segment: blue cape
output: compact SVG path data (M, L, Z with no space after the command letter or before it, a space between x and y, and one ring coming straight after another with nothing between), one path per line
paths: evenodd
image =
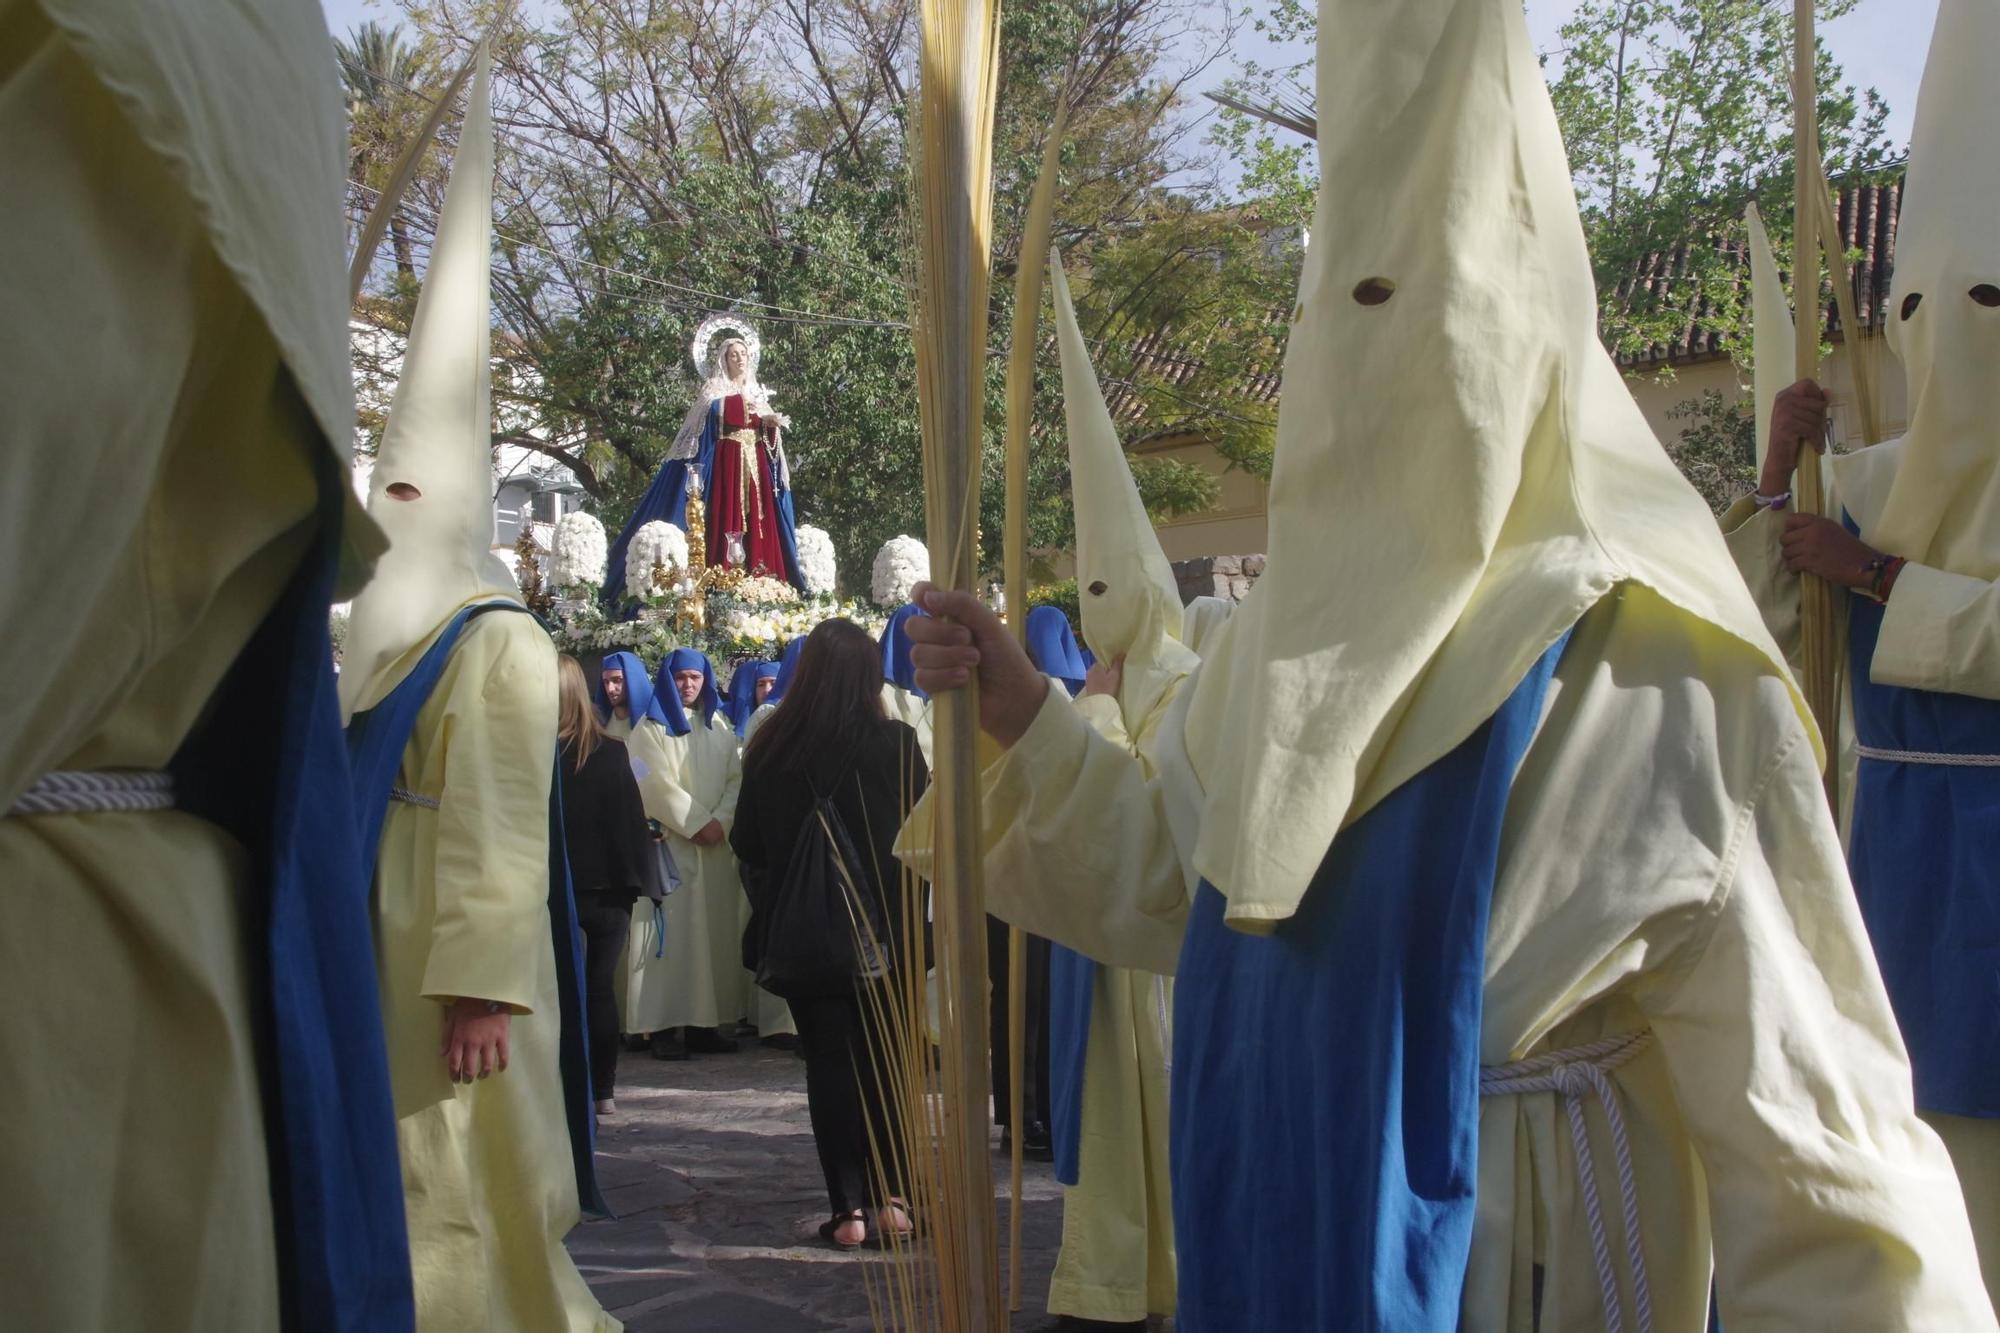
M704 481L703 496L713 495L712 481L716 442L721 432L721 398L710 401L694 460L669 460L663 464L609 551L603 597L606 606L615 610L624 596L625 556L635 533L648 521L666 521L686 530L687 477L690 461ZM775 498L786 578L803 593L805 584L799 569L796 545L796 522L793 496L789 489L778 489Z
M704 684L696 705L705 724L711 722L720 704L712 664L706 655L694 649L682 647L670 651L653 683L653 699L664 714L669 734L685 737L691 730L691 723L683 706L673 677L677 671L698 670L704 674Z
M601 716L607 721L611 720L613 713L602 686L602 673L616 669L623 673L626 688L628 713L635 727L642 718L649 717L663 725L669 721L663 702L657 696L652 676L641 659L634 653L621 651L607 655L603 660L594 694Z
M728 693L724 697L725 714L738 735L743 735L749 719L758 706L756 698L757 681L769 679L775 683L781 665L775 661L754 661L739 666L731 680Z
M180 811L226 829L243 847L249 880L244 909L249 1006L265 1105L282 1327L288 1333L371 1333L412 1328L415 1319L400 1167L375 966L370 900L336 698L328 619L347 476L320 450L318 538L171 761Z
M914 617L927 615L923 610L912 604L905 604L892 614L881 636L883 672L886 681L921 698L928 698L926 692L917 687L910 657L911 644L903 629L905 622Z
M1061 681L1074 697L1085 683L1087 668L1066 615L1057 607L1044 605L1030 609L1026 627L1027 648L1031 659L1042 672Z

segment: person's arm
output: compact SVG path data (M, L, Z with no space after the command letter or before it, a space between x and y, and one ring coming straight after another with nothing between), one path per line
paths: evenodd
M2000 584L1909 562L1900 567L1890 591L1870 673L1876 683L2000 700Z
M1734 1333L1812 1328L1994 1330L1957 1180L1944 1148L1914 1112L1910 1068L1854 901L1809 744L1795 733L1771 764L1743 810L1707 910L1707 924L1678 958L1636 991L1667 1060L1676 1097L1707 1177L1722 1324Z
M616 886L637 895L646 892L647 877L645 868L654 856L654 840L649 827L641 793L621 744L618 760L606 765L606 815L622 848L619 863L633 882Z
M742 775L741 753L733 732L725 728L712 728L709 739L724 765L724 781L722 791L712 808L711 817L720 824L724 837L728 836L736 819ZM722 738L726 738L726 743L721 743Z
M991 911L1008 922L1107 964L1172 975L1177 963L1189 898L1181 862L1168 826L1160 784L1149 780L1136 756L1096 732L1059 685L1046 680L1043 706L1025 732L984 775L985 882ZM921 801L899 839L897 854L921 874L930 868L932 800Z
M690 839L713 819L712 813L695 798L684 783L685 737L680 747L682 754L675 753L675 742L657 724L641 721L625 740L648 815L679 837Z

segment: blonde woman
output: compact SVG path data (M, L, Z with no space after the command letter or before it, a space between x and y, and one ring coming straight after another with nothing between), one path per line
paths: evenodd
M615 1114L614 1089L620 1030L614 981L629 931L632 905L645 887L647 859L654 855L638 786L623 742L607 735L599 720L583 670L576 658L565 655L559 661L559 742L562 765L564 825L578 920L585 938L588 1023L593 1098L600 1116Z

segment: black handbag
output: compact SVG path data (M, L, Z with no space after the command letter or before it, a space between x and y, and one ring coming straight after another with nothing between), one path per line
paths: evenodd
M771 893L767 912L760 910L762 938L755 969L757 984L769 993L790 1000L850 994L857 983L886 975L889 943L883 914L862 860L834 802L814 789L814 803L798 836L783 875Z

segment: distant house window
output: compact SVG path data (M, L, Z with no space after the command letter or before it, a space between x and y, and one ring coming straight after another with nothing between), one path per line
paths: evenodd
M532 509L534 522L553 525L562 517L562 498L560 492L544 491L532 495Z

